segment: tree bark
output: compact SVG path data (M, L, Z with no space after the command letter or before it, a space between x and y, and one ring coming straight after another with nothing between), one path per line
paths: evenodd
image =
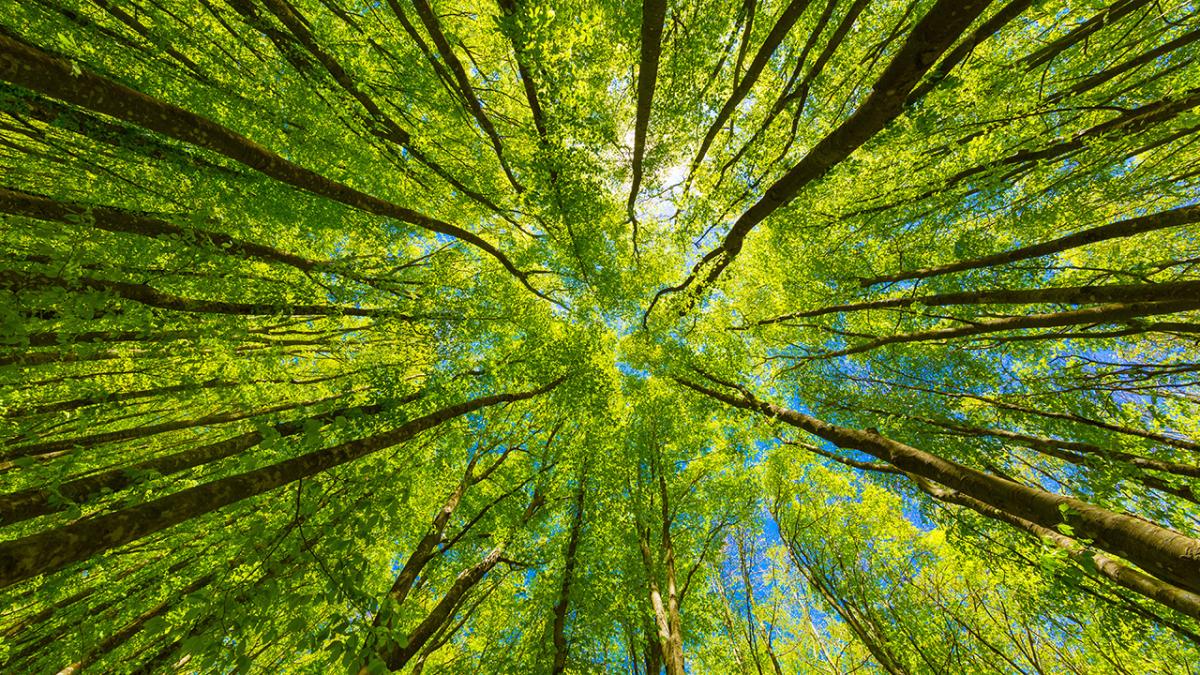
M1082 537L1093 540L1097 547L1131 561L1150 573L1191 592L1200 592L1200 541L1142 519L1095 506L1078 499L1019 484L957 463L868 431L860 431L831 424L805 414L760 401L743 389L734 396L679 378L674 378L682 385L732 406L757 412L813 434L839 446L862 451L903 471L958 491L992 507L1051 529L1066 522Z
M407 665L451 618L468 593L502 560L510 541L502 540L497 544L479 561L458 574L451 586L431 611L407 635L407 640L403 646L393 641L387 642L377 654L389 669L398 670ZM524 527L537 512L541 503L541 494L536 490L519 523ZM359 675L366 675L369 666L365 665L359 670Z
M74 448L88 448L107 443L148 437L176 430L233 422L264 415L276 413L335 400L342 396L333 396L315 401L284 404L247 412L230 412L218 413L185 420L178 420L140 427L135 427L63 439L52 440L21 446L11 447L0 454L0 461L10 460L15 458L45 455Z
M743 77L737 80L733 90L715 118L710 124L692 165L693 173L702 162L706 153L722 127L749 92L773 55L796 22L803 14L812 0L791 0L780 14L775 24L760 47ZM737 78L740 66L734 71Z
M36 488L0 495L0 521L6 525L66 509L66 504L53 504L52 497L57 496L77 502L88 502L107 490L120 491L138 482L137 474L145 472L166 476L232 456L260 444L266 436L260 431L255 430L228 439L137 463L88 475L62 483L53 491L43 488ZM347 407L311 416L303 420L275 424L272 428L281 437L293 436L304 432L309 421L325 426L340 416L377 414L385 408L381 403L361 406ZM400 405L417 399L416 395L398 401L395 405Z
M469 462L462 477L433 518L429 528L419 541L400 570L372 622L372 626L390 631L394 628L395 613L404 603L426 565L441 553L434 548L443 542L447 525L462 499L471 486L483 480L500 466L509 454L507 449L488 469L478 476L474 475L474 468L479 458L478 454Z
M872 340L844 349L817 355L810 358L824 360L867 352L887 345L955 339L1005 331L1117 322L1139 317L1171 314L1200 309L1200 297L1173 301L1120 303L1105 304L1073 311L1039 314L979 321L969 325L906 333ZM1055 339L1052 334L1046 339Z
M487 396L448 406L403 424L393 430L315 451L255 470L192 487L152 501L63 527L0 543L0 589L35 576L53 572L74 563L202 515L396 445L447 421L489 406L525 400L549 391L564 380L560 378L540 388L523 392Z
M948 76L953 69L969 56L976 47L1020 15L1032 4L1033 0L1012 0L983 23L965 39L947 53L932 71L911 93L905 104L911 107L934 89Z
M55 287L69 290L82 289L112 293L118 297L151 307L180 312L206 314L219 314L243 316L331 316L382 317L408 321L415 318L393 310L331 305L310 305L232 302L219 300L203 300L179 296L156 289L146 284L117 281L82 276L74 279L55 278L36 273L13 270L1 270L0 275L0 287L15 291L38 290L48 287Z
M991 0L938 0L914 28L906 41L876 81L871 93L848 119L815 145L796 165L769 187L764 196L741 215L730 229L721 244L701 258L681 285L660 290L647 311L647 316L662 294L682 291L697 283L694 293L700 294L713 283L740 252L745 238L751 230L772 213L791 202L803 188L825 175L902 113L909 93L940 56L987 7Z
M247 259L283 264L303 272L310 272L330 267L330 263L309 259L262 244L239 239L230 235L209 230L181 227L152 216L110 207L58 201L42 196L0 187L0 211L47 221L77 224L111 232L131 234L152 238L175 238L222 253Z
M1040 244L1031 245L1000 253L938 266L917 269L910 271L872 277L859 280L863 287L889 282L933 277L960 271L990 267L1032 258L1041 257L1087 245L1183 225L1200 222L1200 206L1187 206L1150 215L1132 218L1084 230Z
M195 592L212 583L218 576L214 573L209 573L192 582L179 591L176 597L165 600L144 612L89 650L77 661L60 670L58 675L76 675L93 663L135 636L151 620L169 611L175 604L179 598Z
M1113 23L1139 8L1150 5L1152 0L1115 0L1111 5L1105 8L1073 30L1048 44L1024 59L1024 63L1028 69L1033 69L1048 62L1064 51L1084 40L1104 27Z
M501 140L493 124L484 111L479 98L464 68L441 29L440 22L427 0L413 0L413 4L422 23L425 27L440 55L450 69L468 109L490 140L502 170L517 193L522 193L524 189L515 176L505 158ZM280 0L268 0L274 2Z
M1067 552L1070 558L1080 563L1085 569L1158 603L1194 618L1200 619L1200 595L1183 589L1133 569L1101 553L1090 552L1076 540L1057 531L1040 525L989 505L955 490L943 488L918 478L916 481L921 490L938 500L967 507L991 519L1007 523L1041 540L1049 542Z
M581 470L575 497L575 510L565 554L563 578L560 586L558 599L553 609L552 643L554 647L554 655L551 671L553 675L564 673L569 652L565 629L570 598L570 592L576 565L577 553L584 517L584 500L586 493L586 467Z
M229 129L201 116L136 91L5 35L0 35L0 78L87 109L106 114L223 155L279 181L368 213L394 218L432 232L447 235L471 244L494 258L511 274L530 290L536 292L528 282L529 273L516 267L509 258L493 245L475 234L448 223L364 193L295 164Z
M633 227L633 253L638 254L638 237L635 207L643 176L643 160L653 99L656 87L661 49L661 41L667 8L667 0L643 0L640 39L640 55L637 90L637 102L632 163L632 179L626 209Z
M790 313L758 321L754 325L768 325L798 318L808 318L830 314L879 309L905 308L913 305L936 306L987 305L996 304L1067 304L1076 305L1104 303L1160 302L1193 299L1200 295L1200 281L1191 280L1148 284L1131 284L1045 288L979 290L885 299L828 306Z

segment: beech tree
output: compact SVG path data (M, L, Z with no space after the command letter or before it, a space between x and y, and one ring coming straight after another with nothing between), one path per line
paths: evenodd
M36 0L0 10L0 673L743 673L1193 673L1200 656L1200 15L1187 0L607 0L458 2L454 0Z

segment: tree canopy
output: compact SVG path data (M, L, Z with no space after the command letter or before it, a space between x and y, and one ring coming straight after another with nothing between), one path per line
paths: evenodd
M1200 14L1191 0L194 0L30 0L0 9L0 672L422 673L1196 673L1200 655Z

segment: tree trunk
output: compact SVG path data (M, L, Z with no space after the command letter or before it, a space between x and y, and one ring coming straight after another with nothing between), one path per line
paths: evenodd
M397 219L423 229L457 238L478 248L494 258L531 290L527 280L528 273L519 269L497 248L477 235L461 228L364 193L295 164L246 138L206 118L133 90L5 35L0 35L0 78L81 107L109 115L180 140L214 151L277 180L368 213Z
M1041 540L1048 541L1065 551L1086 570L1095 569L1094 573L1136 593L1193 618L1200 619L1200 595L1180 588L1130 568L1104 554L1090 552L1076 540L1059 532L995 508L957 491L940 487L918 478L916 482L921 489L938 500L967 507L989 518L1007 523Z
M793 200L804 187L825 175L902 113L909 93L939 57L987 7L991 0L938 0L914 27L908 38L876 81L869 95L851 116L811 148L804 158L768 188L765 195L738 218L720 245L705 255L693 268L688 278L672 291L678 292L697 282L699 293L714 282L739 253L749 232L767 217Z
M169 455L88 475L62 483L54 493L41 487L0 495L0 521L9 524L66 509L66 504L55 503L52 497L56 495L78 502L87 502L107 490L118 491L137 483L136 473L151 472L165 476L231 456L255 446L265 440L261 431L252 431L222 441L193 448ZM312 421L324 426L340 416L357 414L374 415L385 408L381 403L363 406L347 407L315 415L303 420L277 424L272 428L282 437L295 436L305 431L305 423ZM397 402L399 406L416 399L415 395Z
M1065 523L1073 528L1079 537L1092 539L1097 547L1130 560L1152 574L1192 592L1200 592L1200 541L1142 519L1094 506L1081 500L1022 485L942 458L877 434L833 425L807 415L757 400L745 390L737 397L677 378L680 384L735 407L757 412L813 434L837 445L865 452L901 470L955 490L997 509L1051 529Z
M656 87L661 49L661 41L667 8L667 0L643 0L641 9L640 54L637 82L637 102L634 135L631 188L627 201L626 209L633 226L633 249L636 255L638 250L635 208L643 176L643 162L653 99Z
M1179 226L1200 221L1200 206L1188 206L1154 214L1132 218L1084 230L1040 244L1031 245L1000 253L938 266L917 269L911 271L873 277L860 280L861 286L866 287L882 283L912 279L922 279L966 270L990 267L1032 258L1041 257L1091 244Z
M568 612L571 586L575 569L577 552L584 516L584 500L586 492L586 468L581 470L575 497L575 512L565 553L564 571L557 601L553 608L552 643L554 647L554 655L551 671L553 675L558 675L564 672L568 655L568 645L565 634L565 628Z
M66 566L172 526L335 467L404 442L419 433L466 414L490 406L528 399L550 390L562 382L562 377L540 388L524 392L486 396L449 406L410 421L388 432L318 450L255 470L192 487L155 500L59 528L0 543L0 589L31 577L56 571Z

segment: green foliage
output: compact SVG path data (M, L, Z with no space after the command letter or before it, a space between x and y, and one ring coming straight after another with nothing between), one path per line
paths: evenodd
M1193 3L1086 0L978 3L943 0L668 1L657 71L645 67L642 3L419 0L41 0L0 7L0 578L0 672L535 672L623 672L802 673L1189 672L1200 659L1200 617L1115 580L1111 565L1199 597L1187 580L1134 565L1139 552L1107 545L1077 507L1049 505L1038 523L1013 517L1022 505L932 482L886 456L817 440L763 410L734 409L696 388L747 396L923 450L943 461L1165 528L1194 542L1200 534L1199 217L1200 46ZM16 579L13 551L38 540L68 552L94 543L87 526L146 505L174 504L175 523ZM954 10L987 5L943 50L918 49L920 72L880 130L855 135L876 98L897 94L890 75L911 41L933 43ZM445 416L413 436L295 476L288 469L437 414ZM656 81L633 219L628 212L640 83ZM787 6L804 8L740 100L730 99ZM720 244L748 212L765 214L733 252ZM846 150L782 200L781 180ZM461 412L470 400L534 391L538 394ZM256 492L234 479L262 475L288 478ZM707 254L724 251L730 264L708 279ZM395 591L410 561L422 562L400 600ZM719 109L734 108L697 157ZM185 508L170 497L204 494Z

